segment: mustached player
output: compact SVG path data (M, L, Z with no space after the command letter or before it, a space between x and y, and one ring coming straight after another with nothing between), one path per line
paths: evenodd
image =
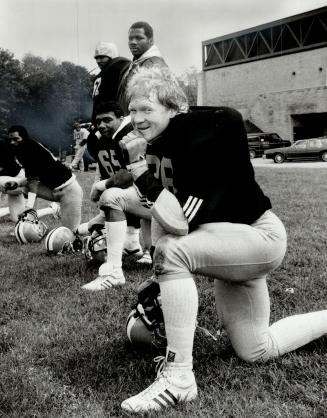
M142 204L136 188L134 187L132 176L126 169L119 142L132 128L129 117L124 118L122 109L117 102L110 101L97 104L95 111L95 123L98 131L88 137L88 149L93 158L97 161L100 174L100 179L93 184L91 192L91 199L99 204L100 214L86 224L82 224L78 229L79 234L84 234L92 229L92 225L99 224L104 224L106 229L107 245L107 261L100 266L98 277L81 288L92 291L105 290L114 286L125 284L125 279L122 269L122 259L123 251L143 254L139 242L139 230L128 226L129 215L134 215L141 220L145 252L140 262L152 262L147 250L151 247L150 232L150 212L149 205Z

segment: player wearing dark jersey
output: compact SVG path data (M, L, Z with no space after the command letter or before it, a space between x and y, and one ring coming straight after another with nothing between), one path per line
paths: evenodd
M0 142L0 176L7 176L14 177L19 174L21 170L21 166L16 160L13 151L8 143L5 139L1 139Z
M118 89L123 75L131 61L126 58L118 56L118 50L116 45L112 43L102 41L98 43L95 49L94 57L101 71L94 79L93 92L93 103L92 122L94 122L96 106L101 102L110 101L118 101Z
M25 171L17 161L10 145L7 140L0 140L0 194L3 193L7 195L8 199L8 207L4 207L0 208L0 218L9 215L13 222L18 222L18 217L25 209L24 188L17 186L25 181ZM48 207L37 210L38 219L51 214L56 217L59 213L59 207L54 201Z
M327 333L327 310L287 317L269 326L269 297L266 281L266 275L281 264L286 250L286 231L280 220L271 210L270 202L256 182L250 160L242 117L237 111L227 108L201 113L178 114L186 105L186 98L174 78L168 71L157 69L141 69L130 82L128 90L130 116L135 130L120 142L129 160L128 166L140 191L154 201L152 215L153 242L156 246L154 254L154 269L160 285L161 299L167 339L166 357L160 367L155 382L143 392L124 401L121 406L126 411L144 413L193 399L197 396L197 387L192 367L192 352L198 305L198 295L192 272L213 277L217 310L237 354L248 362L264 361L295 349ZM148 143L147 164L142 154L144 140Z
M143 206L133 182L131 175L126 168L119 142L132 128L129 117L124 118L122 109L117 102L103 102L96 107L95 123L98 130L95 134L91 134L88 139L88 149L92 157L97 161L100 174L100 179L93 184L91 192L91 199L97 202L100 209L100 214L87 223L87 229L90 231L94 225L101 224L105 225L107 240L107 261L99 267L99 276L91 282L84 285L82 289L93 291L104 290L117 285L125 284L125 279L122 269L122 256L124 247L128 245L141 249L138 238L138 231L132 233L132 239L129 240L131 231L128 235L126 243L125 238L128 229L126 217L131 214L141 218L144 229L149 231L150 209ZM148 242L145 242L145 248L150 247L150 232L148 232ZM83 224L78 230L83 234Z
M7 141L3 139L4 140L0 140L0 192L8 194L8 207L0 208L0 218L9 214L12 221L17 222L18 216L25 208L25 201L23 193L21 189L17 189L13 182L17 180L24 179L24 171L20 165L16 160L13 152ZM10 190L11 187L14 190Z
M40 143L30 138L26 129L22 126L17 125L11 127L8 131L8 138L15 156L17 160L25 170L26 181L20 184L27 186L28 194L27 208L34 208L36 197L40 197L46 200L59 202L60 206L61 224L75 232L81 220L81 209L83 194L82 189L70 169L63 164L44 146Z
M91 156L95 159L98 164L98 167L101 180L105 180L115 175L121 169L126 169L126 168L119 143L120 139L133 129L129 118L121 118L119 121L119 126L118 130L114 136L103 136L99 131L93 132L89 135L87 142L87 148Z
M146 194L150 200L155 201L164 187L175 195L184 211L190 230L194 229L197 225L210 222L229 222L251 224L267 210L271 208L270 202L255 181L252 165L244 157L248 152L247 140L242 121L237 111L227 108L221 108L214 111L205 111L179 114L174 117L167 128L159 138L147 147L147 161L149 170L137 178L136 183L141 193ZM231 164L227 156L233 156L233 164Z

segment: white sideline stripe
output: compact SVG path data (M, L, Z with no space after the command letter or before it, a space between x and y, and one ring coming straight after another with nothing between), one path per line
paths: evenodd
M197 204L191 215L187 217L189 223L190 221L191 223L192 218L193 219L200 207L203 202L203 199L200 199Z

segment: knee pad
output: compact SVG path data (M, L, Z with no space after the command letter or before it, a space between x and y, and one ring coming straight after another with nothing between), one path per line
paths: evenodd
M187 257L183 249L181 241L182 237L178 237L173 235L165 235L159 239L156 245L153 256L153 262L154 270L156 275L186 274L188 278L190 274L187 264Z
M113 188L106 189L102 194L99 200L99 204L100 208L103 207L109 207L113 209L125 211L124 198L123 199L124 194L124 189L117 188L115 187L111 187Z
M240 358L244 361L250 363L262 363L279 356L278 348L274 342L270 337L269 332L266 335L267 339L260 344L255 345L254 341L249 341L249 344L245 341L237 345L233 345L234 350L238 356Z

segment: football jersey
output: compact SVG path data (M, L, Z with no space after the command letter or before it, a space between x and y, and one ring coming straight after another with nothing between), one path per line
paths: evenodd
M52 152L40 143L32 139L25 139L17 145L11 147L18 161L25 170L25 174L26 178L38 178L40 182L51 189L57 188L67 182L72 176L71 170L59 161L52 153Z
M77 145L81 145L81 142L87 139L88 135L89 135L89 131L85 128L80 128L80 130L74 129L73 133L74 139L74 143Z
M107 179L111 177L121 169L125 169L126 168L119 142L125 135L133 129L131 124L127 122L127 125L123 125L121 129L117 130L113 138L106 138L101 136L99 132L92 133L88 136L87 143L87 148L91 156L97 161L101 178L101 180Z
M191 229L197 225L210 222L229 222L251 224L263 214L266 210L271 208L270 200L264 194L255 180L254 171L249 156L246 133L241 115L234 109L222 107L216 110L198 111L176 115L170 122L165 131L147 147L147 156L148 170L135 181L141 193L147 196L149 200L155 201L162 189L165 188L174 193L181 205L188 220Z
M12 148L6 140L0 140L0 176L8 176L15 177L20 172L21 168L20 164L16 161Z

